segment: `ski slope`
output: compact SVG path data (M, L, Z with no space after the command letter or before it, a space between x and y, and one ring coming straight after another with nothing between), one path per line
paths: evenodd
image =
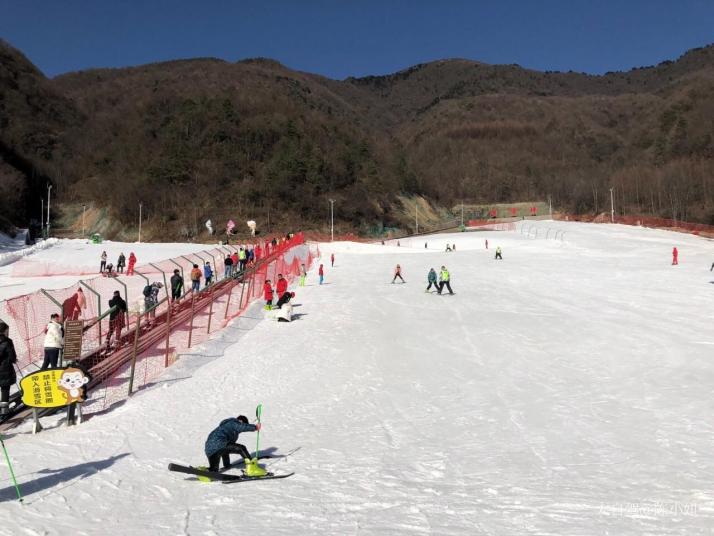
M296 288L296 320L288 325L265 320L259 306L165 372L157 384L138 393L124 405L71 429L61 426L61 418L47 419L48 429L33 437L27 424L12 432L6 442L26 500L18 504L4 464L0 462L0 534L267 535L357 534L518 535L705 535L714 527L714 475L712 283L713 242L694 236L615 225L539 222L540 226L567 230L564 242L529 238L517 232L461 233L401 241L401 247L350 243L321 244L327 284L318 287L316 269L309 274L306 288ZM296 453L272 462L271 470L297 472L286 480L235 484L199 483L165 470L168 462L204 464L203 445L207 434L224 418L241 414L251 416L258 402L264 405L261 446ZM425 293L427 270L444 265L451 271L454 296ZM390 284L395 264L401 264L407 284ZM672 246L678 246L680 266L670 266ZM255 447L255 433L240 436L249 449ZM503 262L492 258L498 245L503 249ZM444 253L445 242L456 243L456 252ZM328 266L331 252L336 254L336 267Z

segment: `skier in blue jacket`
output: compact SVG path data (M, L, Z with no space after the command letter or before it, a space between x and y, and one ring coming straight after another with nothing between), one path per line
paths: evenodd
M433 285L436 290L438 290L437 275L436 271L432 268L431 268L428 274L428 285L425 291L425 292L429 292L429 291Z
M211 284L213 275L213 271L211 267L210 262L206 262L204 266L204 274L205 286L204 288L209 286Z
M223 420L209 435L206 441L204 450L209 462L209 470L215 472L219 470L219 463L222 459L224 468L230 467L230 453L238 454L245 459L250 459L250 454L244 445L236 443L240 433L258 431L261 427L260 423L254 424L250 424L245 416L241 415L240 416Z

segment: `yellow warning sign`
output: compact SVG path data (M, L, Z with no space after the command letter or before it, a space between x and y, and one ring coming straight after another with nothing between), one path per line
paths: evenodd
M84 402L86 395L86 385L90 380L89 376L81 369L74 367L59 368L43 370L23 377L20 382L22 393L22 400L25 405L32 407L41 407L48 408L65 406L75 402Z

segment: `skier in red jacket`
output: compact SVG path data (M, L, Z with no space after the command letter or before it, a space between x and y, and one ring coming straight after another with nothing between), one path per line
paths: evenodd
M287 279L283 278L283 274L278 274L278 279L276 283L276 291L279 298L286 292L288 287L288 283Z
M272 286L270 280L266 280L263 288L264 290L264 298L266 301L265 309L272 309L273 291Z
M674 247L672 251L672 265L678 265L678 251L676 247Z
M137 259L134 253L132 252L131 251L128 261L128 263L126 275L133 275L134 273L134 267L136 263Z

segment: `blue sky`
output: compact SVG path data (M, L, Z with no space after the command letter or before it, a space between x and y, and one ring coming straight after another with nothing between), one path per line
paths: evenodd
M572 70L596 73L654 64L666 59L675 59L688 49L714 42L714 0L541 0L525 1L501 0L485 1L411 0L353 1L299 0L291 1L147 0L0 0L0 36L22 51L48 76L91 67L116 67L182 58L213 56L231 61L258 56L275 58L289 67L337 78L390 73L412 65L441 58L460 57L492 63L514 63L540 70Z

